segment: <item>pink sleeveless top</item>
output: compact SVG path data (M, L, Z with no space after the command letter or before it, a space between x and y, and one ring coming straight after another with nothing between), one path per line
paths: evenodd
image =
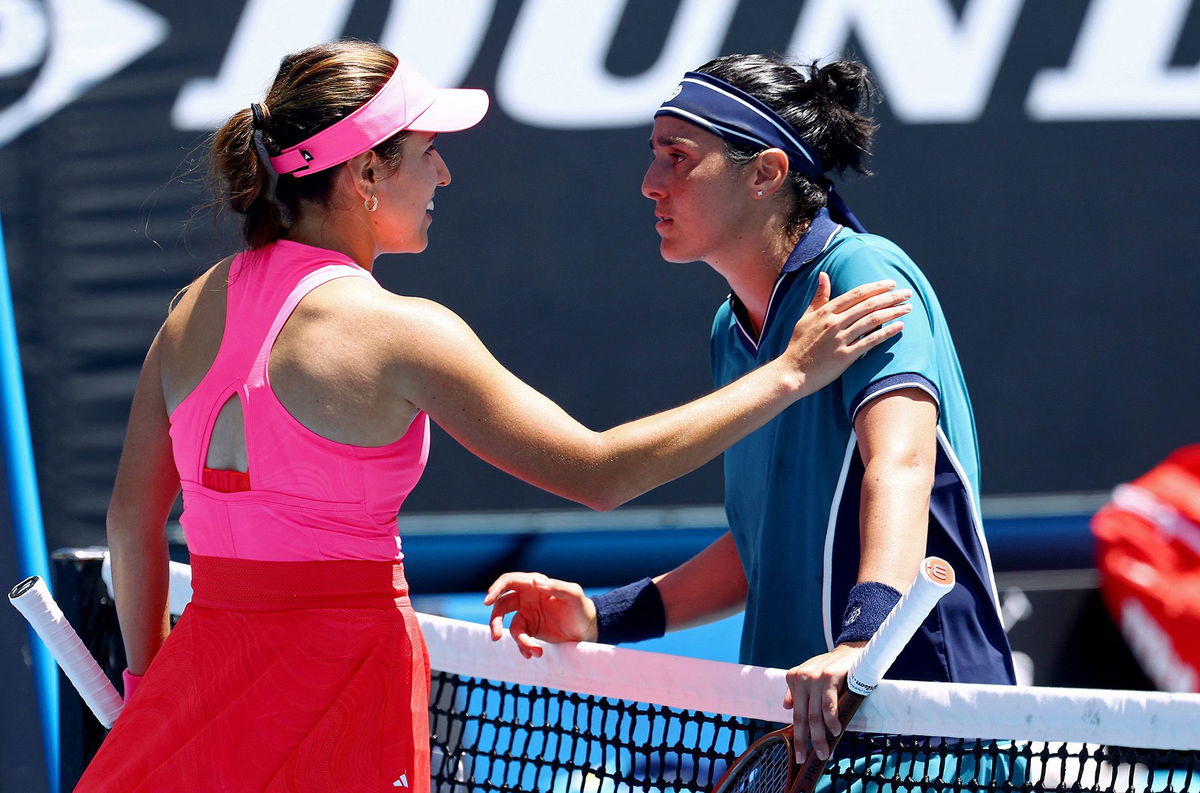
M372 279L371 274L340 253L282 240L258 250L237 255L230 267L225 330L219 351L207 375L170 415L173 452L183 491L184 509L181 521L191 554L265 561L296 561L342 559L394 560L402 558L396 524L397 511L424 471L429 445L428 417L419 412L402 439L383 447L359 447L331 441L307 429L284 408L270 388L268 358L278 334L301 299L319 285L344 277ZM249 487L241 492L225 492L218 477L204 475L210 437L220 409L233 396L241 400L244 418Z

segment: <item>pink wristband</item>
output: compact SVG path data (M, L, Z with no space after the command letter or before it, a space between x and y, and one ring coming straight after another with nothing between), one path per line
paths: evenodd
M127 669L122 672L122 679L124 687L124 702L128 703L136 688L143 678L143 675L134 675Z

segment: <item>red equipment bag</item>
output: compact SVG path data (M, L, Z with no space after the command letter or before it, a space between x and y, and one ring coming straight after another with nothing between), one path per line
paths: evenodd
M1111 500L1097 512L1090 523L1096 539L1097 566L1104 600L1142 669L1161 691L1200 692L1200 444L1183 447L1141 477L1115 489Z

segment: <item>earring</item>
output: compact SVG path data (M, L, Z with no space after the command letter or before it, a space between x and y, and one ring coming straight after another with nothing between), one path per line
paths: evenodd
M758 190L756 194L757 194L757 196L761 197L764 195L764 191L760 190Z
M364 199L364 207L367 212L374 212L378 209L379 201L377 195L373 195L368 199Z

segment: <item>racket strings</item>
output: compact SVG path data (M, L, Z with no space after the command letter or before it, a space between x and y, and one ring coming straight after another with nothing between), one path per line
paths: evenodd
M717 793L786 793L794 775L795 767L791 743L779 737L765 739L749 752L733 767L717 789Z

